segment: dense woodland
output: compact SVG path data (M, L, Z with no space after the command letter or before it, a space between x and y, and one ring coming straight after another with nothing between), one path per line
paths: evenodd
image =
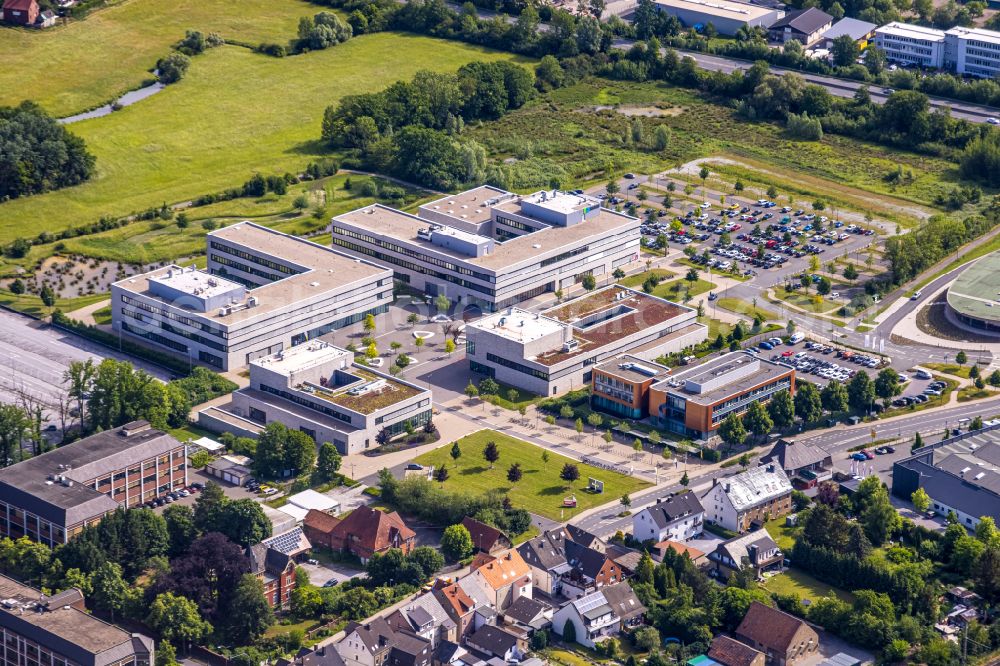
M96 158L87 151L84 141L70 132L32 102L25 102L16 107L0 107L0 201L44 192L78 184L87 180L93 173Z

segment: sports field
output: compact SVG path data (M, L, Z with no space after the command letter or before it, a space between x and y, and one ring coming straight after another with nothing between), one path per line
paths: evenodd
M331 49L280 59L257 54L241 47L223 46L194 58L185 79L162 92L104 118L85 121L72 126L97 157L97 176L80 186L0 204L0 244L44 228L52 232L94 221L105 215L116 216L239 185L255 173L276 174L303 169L309 161L328 153L318 141L323 110L344 95L377 91L400 79L406 80L422 69L450 72L473 60L514 59L511 55L454 42L404 34L383 33L359 37Z
M56 116L65 116L106 102L150 77L149 73L159 58L169 53L171 46L183 38L186 30L199 30L204 33L217 32L224 38L255 44L267 41L285 44L295 36L299 17L317 13L322 8L299 0L123 0L114 6L91 13L86 19L44 31L11 29L0 29L0 59L5 64L0 70L0 105L16 104L26 99L36 101Z

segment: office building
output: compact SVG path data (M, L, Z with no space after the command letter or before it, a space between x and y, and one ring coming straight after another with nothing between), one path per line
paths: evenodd
M965 433L919 449L911 456L894 463L892 470L892 494L908 503L914 492L921 487L931 499L930 510L939 516L946 517L953 512L964 527L974 530L981 517L988 516L995 521L1000 521L1000 429L991 425L986 429Z
M993 79L1000 73L1000 32L977 28L955 27L945 32L945 48L944 57L946 66L955 70L957 74Z
M376 204L340 215L332 219L332 243L353 256L367 258L392 269L396 279L431 296L444 295L454 301L489 313L540 295L568 289L588 275L604 280L616 269L637 260L640 247L639 219L604 208L597 198L558 191L545 191L523 196L484 186L421 205L416 216Z
M783 9L730 0L654 0L658 10L675 17L687 28L701 29L710 24L722 35L734 35L743 27L757 27L768 28L784 16Z
M944 64L945 40L945 31L924 27L896 22L892 22L875 29L875 43L878 48L885 52L887 59L891 62L914 65L926 68L941 68Z
M169 434L152 428L147 421L136 421L119 428L98 433L0 470L0 535L14 539L24 536L52 547L67 542L88 525L96 524L104 515L121 507L134 507L187 485L187 469L184 445Z
M594 367L591 388L591 404L593 408L622 417L632 419L641 419L649 416L649 389L656 382L670 374L670 369L651 361L646 361L630 355L626 355L609 360Z
M223 432L227 431L254 437L270 422L276 421L307 434L318 443L331 442L343 454L356 453L376 445L376 440L382 430L390 438L406 430L407 424L417 429L431 418L432 396L430 390L353 363L354 353L319 340L312 341L250 362L250 385L232 394L232 401L227 405L205 409L199 413L199 423L207 429Z
M112 285L112 327L124 336L135 338L158 348L222 370L242 367L250 362L359 321L366 315L385 312L392 299L392 275L391 270L246 221L211 232L207 238L208 262L206 271L172 265L121 280Z
M736 351L712 359L704 363L676 373L652 385L649 390L649 414L656 417L662 425L672 432L688 437L707 439L714 435L724 419L731 413L742 414L752 402L767 402L775 393L785 390L794 392L795 369L785 364L772 362L745 351Z
M663 354L675 352L704 340L707 334L706 326L698 323L696 310L642 292L617 286L610 286L538 314L512 307L466 325L466 350L472 371L487 375L505 383L548 397L591 384L594 366L627 351L641 359L655 358Z
M5 650L5 663L11 666L152 666L154 662L154 642L150 637L137 633L131 633L97 618L87 612L83 595L79 589L71 588L51 596L7 577L0 575L0 629Z

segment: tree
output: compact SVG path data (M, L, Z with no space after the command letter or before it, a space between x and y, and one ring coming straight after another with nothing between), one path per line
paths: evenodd
M469 556L473 551L474 545L469 531L463 524L457 524L449 526L445 529L441 539L441 550L447 560L452 563L457 562Z
M770 432L774 425L765 408L761 402L755 401L750 404L742 419L744 427L751 433L755 435L759 440L763 440Z
M914 437L914 441L911 447L911 453L915 452L918 449L923 447L923 442L921 434L917 432Z
M155 660L155 666L177 666L178 663L175 649L169 641L162 640L156 645Z
M494 441L490 440L483 449L483 456L486 461L490 463L490 469L493 469L494 465L500 458L500 452L498 446Z
M247 548L271 536L272 524L263 511L261 504L252 499L245 498L226 502L220 516L220 523L215 526L218 531L225 535L233 542Z
M866 372L858 372L848 381L847 388L849 405L859 411L865 410L866 411L870 408L876 397L875 386Z
M250 644L260 638L274 620L272 609L265 598L263 582L254 575L249 573L242 576L229 603L222 628L228 639L240 645Z
M492 395L498 395L500 388L498 383L490 377L486 377L480 381L478 386L480 394L485 396Z
M228 500L220 486L213 482L209 481L195 501L193 513L194 526L198 532L216 531L215 528L219 521L223 506Z
M848 408L849 398L846 387L839 381L832 380L821 390L821 400L823 408L831 412L840 412L844 411Z
M959 350L956 354L955 358L955 362L962 366L967 363L968 359L966 352L963 350Z
M150 607L146 620L146 624L157 632L163 640L179 644L186 648L190 646L191 642L198 641L209 635L212 631L212 626L199 615L198 607L192 600L167 592L156 596Z
M258 438L257 454L254 459L254 471L263 478L280 478L289 474L310 472L314 466L316 454L316 445L310 436L301 431L292 429L279 422L270 422Z
M834 39L831 49L831 53L835 65L841 67L848 67L854 64L857 59L860 55L860 47L853 37L846 35L842 35Z
M370 334L374 332L376 328L376 320L374 314L368 313L364 319L363 328L366 334Z
M584 425L581 418L577 418L574 424L574 427L577 433L578 434L582 434L584 429Z
M185 74L190 64L190 59L182 53L174 52L159 60L156 65L159 80L163 83L168 85L179 81Z
M450 455L453 460L457 461L461 457L462 453L459 442L454 441L450 450Z
M435 306L437 310L441 313L446 313L449 309L451 305L450 299L444 294L438 294L434 301Z
M983 428L983 421L981 415L975 415L971 421L968 427L969 432L979 430Z
M92 579L92 598L96 607L109 613L113 623L116 612L121 611L129 593L130 586L123 578L121 566L113 562L104 562L94 573Z
M454 341L450 339L446 339L444 345L444 349L446 353L450 356L456 349L456 345Z
M930 504L930 498L923 488L919 488L911 494L911 501L915 510L919 513L924 514L929 510Z
M798 387L794 398L795 412L797 416L807 423L816 422L822 415L822 404L819 392L813 384L802 383Z
M588 273L583 276L582 281L582 285L586 290L591 291L596 288L596 279L592 274Z
M565 463L560 474L560 478L568 482L573 482L580 478L580 474L577 465L570 463Z
M885 368L879 372L874 383L874 387L876 395L884 400L886 404L903 390L899 380L899 375L893 368Z
M470 381L464 390L465 395L471 400L477 398L479 395L479 389Z
M442 484L448 480L450 474L445 464L443 464L434 471L434 479Z
M767 412L775 427L782 429L789 427L793 423L794 417L794 404L791 395L788 390L782 390L773 395L767 407Z
M629 495L626 493L622 495L619 501L622 506L623 506L625 511L629 511L632 501Z
M732 411L724 420L719 429L719 435L729 448L741 446L747 438L748 434L741 419Z
M858 278L859 274L857 270L854 265L849 263L843 270L843 275L845 279L852 282Z
M507 472L507 477L508 481L512 483L516 483L521 480L523 474L519 463L513 463L509 468Z
M342 458L338 449L332 444L328 442L324 442L319 449L316 471L319 477L324 481L330 481L336 478L341 467L342 463Z
M198 530L195 525L194 512L190 506L178 504L171 504L164 509L163 514L169 537L169 555L177 556L185 552L198 535Z
M680 484L683 486L687 487L688 486L690 481L689 478L687 471L685 470L680 480Z
M988 381L991 386L996 387L1000 387L1000 370L994 370L990 375Z

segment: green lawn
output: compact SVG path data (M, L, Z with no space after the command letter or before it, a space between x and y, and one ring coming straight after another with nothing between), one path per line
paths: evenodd
M0 244L24 234L26 220L44 220L46 230L56 232L67 227L93 222L103 215L118 215L239 185L256 172L272 174L298 170L327 151L318 141L323 110L344 95L377 91L400 79L408 80L421 68L449 72L472 60L515 59L511 55L454 42L398 33L380 33L358 37L334 48L281 59L255 54L244 48L222 46L193 59L185 79L162 92L110 116L74 124L72 130L83 138L97 158L97 173L92 180L80 186L0 204Z
M794 594L801 599L809 599L814 602L823 597L833 595L848 603L853 603L854 599L851 593L821 582L809 575L796 569L792 568L780 574L768 578L762 586L770 592L780 594Z
M93 312L93 317L97 325L110 325L112 322L112 313L111 306L109 305Z
M788 291L783 287L779 287L774 290L775 297L810 313L819 314L827 313L836 309L840 306L835 302L822 298L817 302L814 298L815 294L807 294L800 290Z
M84 20L44 31L4 29L0 32L0 56L5 64L0 73L0 105L15 104L25 99L32 99L60 117L108 102L112 98L152 77L149 73L159 58L169 53L171 45L183 38L186 30L199 30L204 33L217 32L225 38L254 44L265 41L287 44L295 35L299 18L319 12L322 8L300 0L242 0L235 4L226 0L124 0L113 7L94 12Z
M958 402L967 402L982 399L996 395L996 391L988 387L981 389L979 389L974 386L967 386L960 389L959 390L957 398Z
M703 279L692 282L688 282L684 277L664 283L662 283L653 290L653 295L666 299L679 302L687 291L692 298L712 290L717 286L713 283Z
M786 554L790 553L795 541L799 528L786 526L784 517L780 517L767 522L765 526L769 534L775 542Z
M73 298L57 299L53 307L47 307L43 305L39 297L27 294L15 295L5 290L0 290L0 305L36 317L48 317L56 308L65 312L69 312L108 298L108 294L99 294L87 295Z
M971 365L965 366L961 366L957 364L931 363L924 363L923 366L932 370L959 377L966 379L970 378Z
M758 313L764 320L776 320L780 317L776 312L757 306L756 307L750 302L741 299L730 297L726 297L718 299L718 306L739 314L745 315L753 319Z
M617 282L623 286L633 288L640 288L645 280L651 275L655 275L663 280L673 277L675 273L665 269L656 268L636 274L628 276Z
M451 446L445 446L417 457L414 462L426 465L447 465L450 475L444 486L479 493L496 488L506 492L515 506L554 519L560 519L563 498L574 493L578 503L578 509L565 511L561 518L567 519L574 513L616 500L623 495L648 487L648 483L628 476L582 464L550 451L548 463L542 460L542 448L530 443L496 431L482 430L458 440L463 454L456 462L450 455ZM490 439L496 443L501 457L492 470L480 454ZM560 473L565 463L578 464L580 479L571 483L560 479ZM605 492L601 495L591 494L586 490L590 476L605 481ZM524 477L518 482L513 484L507 480L507 470L515 462L520 463Z

